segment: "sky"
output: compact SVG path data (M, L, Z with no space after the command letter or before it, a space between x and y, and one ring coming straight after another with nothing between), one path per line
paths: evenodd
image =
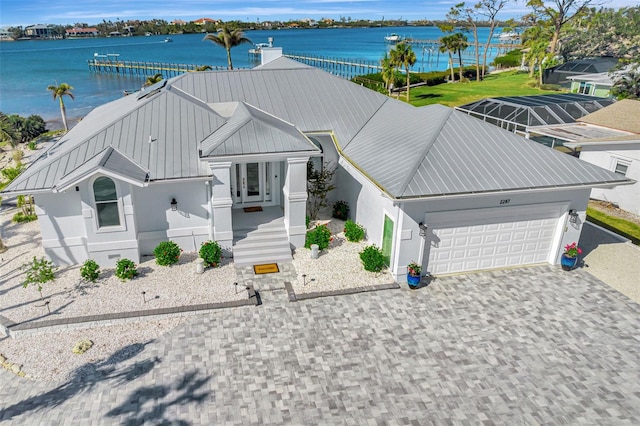
M430 19L443 19L450 7L462 0L449 1L445 0L353 0L349 1L333 0L267 0L249 1L227 0L174 0L170 2L159 2L155 0L82 0L78 1L60 0L0 0L0 27L39 24L52 24L71 25L78 23L96 24L105 20L110 21L136 19L142 20L156 18L170 21L177 19L188 21L204 17L225 20L260 21L277 20L286 21L306 18L317 19L324 17L332 18L337 20L341 17L356 19L402 19L407 20ZM500 19L517 18L530 11L525 6L526 0L512 1L499 15ZM640 0L603 0L606 7L616 8L640 5ZM475 4L473 0L467 4Z

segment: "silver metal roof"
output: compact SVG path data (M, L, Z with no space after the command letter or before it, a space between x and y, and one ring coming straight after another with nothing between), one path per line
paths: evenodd
M631 182L627 178L555 151L443 106L436 105L416 108L314 68L293 66L290 60L281 58L260 69L188 73L166 81L163 87L155 87L143 96L128 96L95 109L55 145L46 156L41 157L6 188L4 192L23 192L50 189L84 175L95 165L85 165L110 146L121 155L109 166L128 178L141 179L124 173L128 162L149 173L149 180L178 179L211 175L206 160L199 157L200 147L210 155L238 155L306 150L313 155L318 151L302 133L331 133L342 153L391 197L405 198L543 187L584 186L615 182Z
M110 146L65 176L63 176L55 186L55 191L63 191L90 176L96 173L101 172L115 176L139 186L144 186L148 180L149 172L118 151L114 148Z
M303 152L317 153L321 152L302 132L293 125L241 101L228 121L216 131L202 142L202 157L217 157L256 154Z

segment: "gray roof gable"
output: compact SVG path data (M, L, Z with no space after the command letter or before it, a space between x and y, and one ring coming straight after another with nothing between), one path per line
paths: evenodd
M245 103L240 103L227 123L226 123L202 142L202 156L211 157L257 154L284 153L298 152L319 153L319 149L298 129L293 125Z

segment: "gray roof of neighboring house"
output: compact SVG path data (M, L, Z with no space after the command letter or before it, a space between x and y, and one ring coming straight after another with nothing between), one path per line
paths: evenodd
M607 107L578 119L578 121L624 131L640 134L640 100L625 99L617 102Z
M302 150L314 155L318 151L302 133L331 133L342 153L391 197L401 198L547 187L585 186L615 182L630 182L627 178L557 152L473 118L439 105L416 108L314 68L294 66L289 59L281 58L260 69L189 73L168 80L163 87L155 86L138 96L128 96L95 109L44 156L39 159L6 188L4 192L22 192L53 188L76 174L85 173L84 164L110 146L141 170L148 171L150 180L160 180L210 176L207 159L266 152L294 152ZM200 149L208 156L203 159L199 155Z

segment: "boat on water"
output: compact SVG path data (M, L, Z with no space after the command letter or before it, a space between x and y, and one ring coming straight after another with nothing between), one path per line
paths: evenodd
M249 49L248 52L249 54L253 54L255 55L260 54L262 49L265 48L271 47L273 46L269 43L256 43L253 48Z
M391 33L384 37L385 42L393 43L397 43L403 40L403 37L395 33Z
M505 41L516 40L520 39L520 33L516 31L506 31L508 32L503 32L499 34L497 34L497 38L501 41Z
M169 37L166 37L163 42L165 43L172 42L174 41Z
M150 32L146 32L145 35L147 37L149 37L153 34Z

